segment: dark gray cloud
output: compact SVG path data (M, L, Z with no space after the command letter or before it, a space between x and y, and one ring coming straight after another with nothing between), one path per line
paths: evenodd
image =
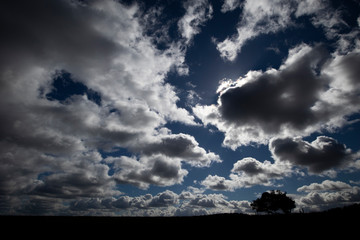
M250 81L239 87L228 88L219 98L220 102L219 111L222 117L225 121L239 125L250 125L258 126L266 133L278 133L284 126L298 130L302 130L315 123L322 120L312 109L318 98L319 93L324 90L327 82L316 74L316 70L320 68L328 55L323 47L319 46L313 49L300 58L290 64L285 68L275 72L269 71Z
M70 107L69 105L44 104L37 106L27 106L18 105L16 109L11 109L10 106L2 108L3 111L9 110L1 121L3 124L0 129L2 135L8 142L24 148L33 149L51 154L62 154L66 155L75 151L84 149L84 144L103 149L110 149L116 146L124 146L135 140L139 133L126 130L111 130L98 124L99 122L106 121L111 122L112 115L103 116L103 120L95 113L99 111L106 113L107 109L102 110L91 102L85 101L80 97L72 99ZM88 121L92 117L94 121ZM17 124L12 124L14 120Z
M140 195L135 197L126 196L100 197L83 197L75 199L71 198L67 199L54 198L50 197L29 195L27 199L20 199L14 196L8 196L0 195L0 209L1 213L22 214L32 215L37 214L60 215L105 215L140 216L186 216L223 213L247 213L251 212L250 201L242 201L228 200L223 194L206 194L198 193L196 194L192 191L183 191L180 195L168 190L166 190L155 195L149 194Z
M232 191L234 188L234 182L233 182L230 180L228 180L223 177L215 175L209 175L200 183L204 186L209 189L215 190L218 191Z
M115 208L124 209L131 207L131 200L132 198L128 196L120 196L119 198L112 202L112 204Z
M71 202L70 210L75 211L88 211L89 209L96 210L109 211L113 211L119 209L123 210L130 209L144 210L148 209L165 208L176 205L178 202L178 195L172 191L166 190L155 195L147 194L136 197L122 196L115 198L85 198L75 201Z
M58 156L50 154L45 154L32 149L25 148L3 143L1 146L0 191L0 195L3 196L0 200L4 208L0 212L10 214L61 214L67 212L67 207L63 204L74 198L104 197L121 194L115 187L115 181L108 175L109 167L100 163L102 157L96 152L71 153L71 156Z
M198 158L202 156L202 154L198 152L193 152L195 145L193 140L190 136L183 134L180 135L168 136L163 137L160 143L148 143L145 147L141 149L143 153L147 155L151 155L161 153L171 157L192 158Z
M178 203L178 195L171 191L167 190L154 196L151 200L149 204L149 207L162 207L173 206Z
M354 160L354 156L350 149L348 149L345 145L338 142L334 138L323 136L316 137L318 138L310 143L298 138L280 138L272 139L269 145L269 148L274 158L278 161L285 161L295 165L308 168L309 172L314 173L321 173L328 170L336 168L343 168L349 165L350 162Z
M356 52L357 53L351 53L343 57L342 61L340 61L338 67L341 69L343 69L343 73L347 79L349 79L352 84L356 87L358 87L360 83L360 68L357 66L360 66L360 53Z
M4 36L0 41L0 47L2 54L0 62L1 66L12 64L18 64L25 61L37 61L44 62L49 60L75 64L79 67L85 61L87 64L96 65L100 63L97 59L102 58L105 64L109 61L111 56L118 51L119 46L112 41L100 34L93 25L96 18L95 12L92 13L74 2L70 4L66 1L48 1L42 0L33 2L15 0L2 2L1 13L1 28L4 32Z
M263 164L255 159L251 158L247 158L243 159L234 164L234 166L232 170L232 172L245 172L247 175L252 176L260 174L265 172L266 171L263 166Z
M207 152L202 148L197 145L199 145L195 138L189 135L185 134L172 134L170 135L166 135L154 140L154 141L144 144L145 145L134 146L134 149L140 151L142 154L147 155L161 154L173 158L177 158L194 166L209 166L213 162L221 162L219 156L211 152Z
M265 71L250 71L244 76L234 81L227 79L220 80L218 90L219 96L217 105L202 106L198 105L193 108L194 113L202 120L205 125L212 124L225 134L224 145L234 149L242 145L257 144L267 144L270 139L279 135L292 137L297 136L307 136L315 132L323 130L333 130L352 122L347 120L350 115L358 112L360 103L356 63L360 60L356 49L342 56L337 52L330 55L323 45L310 46L305 44L301 44L289 50L288 57L278 69L269 69Z
M16 201L9 203L14 206L12 206L12 210L17 210L12 214L17 213L15 214L30 215L49 215L53 214L60 213L64 214L67 210L62 203L62 200L56 198L52 198L36 197L29 196L28 199L23 199L23 201L20 205L20 203Z
M194 194L191 192L184 191L180 194L177 194L171 191L167 190L154 195L150 194L141 195L136 197L121 196L113 198L89 198L72 201L68 210L72 214L78 214L82 212L88 213L91 212L94 214L99 213L109 213L123 210L122 215L157 216L177 216L202 215L211 213L238 212L242 213L246 212L250 212L250 203L247 201L228 201L225 196L221 194ZM182 197L186 195L186 198Z
M40 172L49 170L44 164L49 162L49 156L40 155L37 151L33 150L29 151L25 149L16 147L11 144L4 143L0 143L0 151L1 149L0 160L1 164L0 171L0 195L14 195L19 194L30 191L34 188L36 181L29 181L29 179L35 180ZM25 163L24 158L26 161Z
M64 173L56 173L50 174L39 180L39 182L33 191L29 192L31 194L41 195L59 198L93 197L99 196L100 197L106 196L116 192L111 190L115 185L111 178L108 175L109 167L103 164L94 164L83 162L78 164L83 166L81 168L77 168L74 172L68 170L68 171Z
M160 155L154 155L149 157L145 156L141 157L139 160L132 158L127 157L113 158L112 157L105 159L106 162L114 164L115 172L113 177L118 183L125 184L131 184L144 189L148 188L150 184L161 186L168 186L176 184L180 184L183 180L183 179L189 172L181 168L181 164L180 160L175 159Z

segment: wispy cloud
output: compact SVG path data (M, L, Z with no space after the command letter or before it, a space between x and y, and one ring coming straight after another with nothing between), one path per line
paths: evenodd
M231 1L225 1L222 7L222 12L226 13L240 7L241 11L240 19L236 26L238 32L222 41L217 40L215 41L217 49L224 60L234 61L237 57L244 45L249 41L261 35L268 34L273 34L296 25L296 18L306 15L311 17L311 21L314 26L324 28L326 34L328 38L333 38L339 35L341 29L349 27L346 22L342 20L341 11L332 9L331 3L324 1L316 1L308 0L304 1L290 0L292 1L276 0L246 1L240 4L239 2L230 0Z

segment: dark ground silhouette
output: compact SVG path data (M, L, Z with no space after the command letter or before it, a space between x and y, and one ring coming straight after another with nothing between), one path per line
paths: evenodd
M337 208L322 212L304 213L278 214L253 215L241 214L219 214L203 216L185 217L87 217L53 216L0 216L1 224L1 228L4 234L8 232L20 234L26 233L29 236L47 233L53 237L60 235L67 235L71 236L75 233L79 236L87 235L88 236L103 234L114 237L119 234L124 238L126 234L133 234L130 236L147 236L149 237L167 234L172 237L189 237L190 240L194 234L199 237L217 235L226 236L241 235L269 237L274 236L292 236L291 238L298 237L351 236L358 235L360 211L360 203L342 208Z

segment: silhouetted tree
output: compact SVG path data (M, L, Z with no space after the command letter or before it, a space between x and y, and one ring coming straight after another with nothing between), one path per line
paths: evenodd
M290 198L291 197L286 196L286 192L282 192L279 190L273 190L269 192L264 192L261 197L262 198L258 198L251 203L252 210L256 210L256 212L261 212L274 213L279 210L281 210L285 213L290 213L292 209L296 207L295 205L295 201Z

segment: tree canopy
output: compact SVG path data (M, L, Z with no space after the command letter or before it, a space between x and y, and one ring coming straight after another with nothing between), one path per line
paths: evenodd
M283 192L279 190L273 190L269 192L264 192L261 197L256 199L251 204L252 209L256 211L257 212L261 212L274 213L280 210L285 213L290 213L292 209L293 209L297 206L295 206L295 201L290 198L291 197L286 196L286 192Z

